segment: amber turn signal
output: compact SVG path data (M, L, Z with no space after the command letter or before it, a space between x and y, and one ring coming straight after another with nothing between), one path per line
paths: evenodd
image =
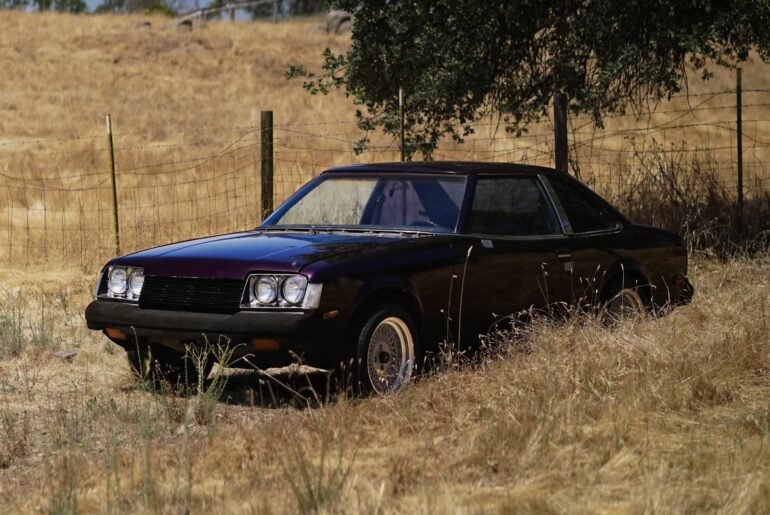
M116 340L127 340L127 335L123 331L117 328L111 328L109 327L105 329L106 335L110 338Z
M327 312L323 314L323 319L326 320L330 320L336 318L339 314L339 310L333 310Z
M277 341L273 339L254 338L251 341L252 346L256 349L261 350L278 350L279 346Z

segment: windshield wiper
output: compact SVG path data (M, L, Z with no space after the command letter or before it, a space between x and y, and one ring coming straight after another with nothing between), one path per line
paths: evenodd
M298 232L314 234L323 233L338 233L383 234L398 234L403 236L436 235L436 232L417 229L395 228L376 228L354 227L340 227L314 226L281 227L269 226L271 227L257 227L253 231L276 232Z

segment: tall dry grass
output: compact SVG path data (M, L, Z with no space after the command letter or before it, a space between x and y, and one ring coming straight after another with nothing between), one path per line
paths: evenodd
M713 155L707 151L695 154L687 152L686 146L671 146L664 152L637 154L636 166L625 165L615 181L593 182L595 188L606 195L623 213L636 222L667 228L684 236L690 252L724 257L767 251L770 232L770 191L760 188L752 188L752 194L745 198L743 211L741 210L732 184L721 180L719 168Z
M770 460L766 451L770 439L770 344L767 325L770 287L767 258L727 262L696 260L691 273L698 290L695 301L663 318L627 321L612 329L588 317L559 323L541 319L473 365L445 367L394 397L320 403L315 396L290 393L308 389L306 379L281 376L271 379L251 371L228 374L217 404L203 394L186 397L149 393L131 378L123 356L99 337L85 332L80 314L91 278L70 275L68 303L51 305L51 341L46 348L35 345L25 324L21 352L6 353L0 365L0 504L6 513L24 513L38 509L62 513L215 511L241 513L609 512L696 512L761 513L770 509ZM35 324L40 300L54 296L65 280L4 274L3 280L22 289L26 303L6 296L0 313L5 316L9 302L22 308L25 319ZM52 358L50 350L74 346L80 351L72 363ZM0 350L10 345L3 336Z

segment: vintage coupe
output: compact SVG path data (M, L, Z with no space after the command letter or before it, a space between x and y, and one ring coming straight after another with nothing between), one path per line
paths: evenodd
M184 350L223 340L231 343L233 366L281 367L299 358L304 364L332 370L348 364L357 390L381 393L398 391L416 374L427 354L436 351L441 342L473 344L493 324L495 314L510 314L531 308L589 302L617 312L626 309L652 310L688 301L693 291L687 279L687 253L681 236L665 230L634 224L583 184L552 169L524 165L451 162L425 162L350 166L328 170L301 188L254 230L172 244L113 259L102 270L86 317L88 325L124 348L135 371L144 373L149 362L176 380L195 378L196 372Z

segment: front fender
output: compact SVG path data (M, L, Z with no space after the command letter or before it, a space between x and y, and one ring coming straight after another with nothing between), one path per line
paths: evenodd
M415 291L413 285L404 277L393 275L385 275L371 278L364 283L359 290L355 302L355 311L357 312L361 306L376 296L387 292L409 297L419 312L418 314L422 312L422 303Z

